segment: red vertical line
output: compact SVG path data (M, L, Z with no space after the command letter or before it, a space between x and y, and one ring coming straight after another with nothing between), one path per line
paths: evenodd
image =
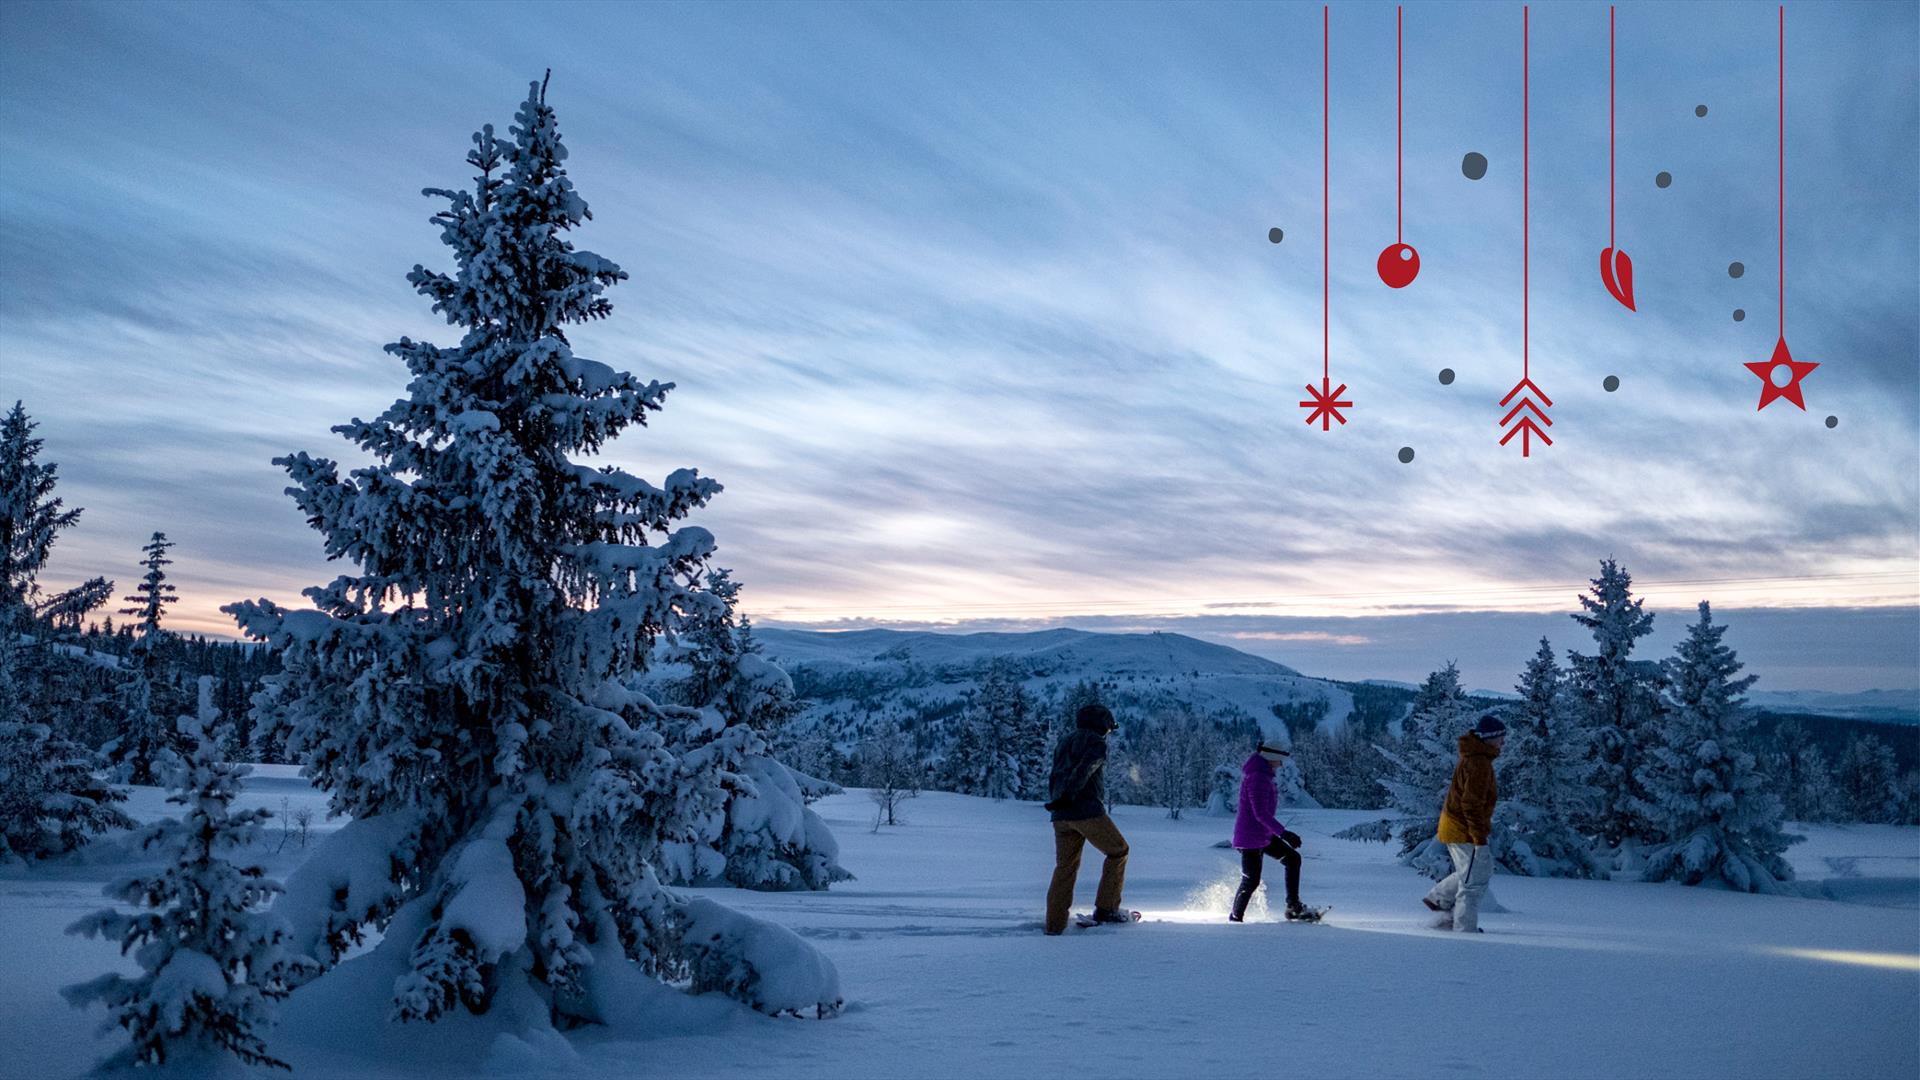
M1402 48L1402 8L1396 6L1396 243L1403 243L1403 159Z
M1330 296L1329 273L1330 185L1328 118L1329 73L1330 4L1323 7L1323 380L1330 380L1330 344L1329 323Z
M1523 378L1530 378L1530 204L1530 61L1529 57L1530 13L1528 6L1523 5Z
M1610 5L1609 12L1609 248L1615 247L1615 87L1614 64L1614 8Z
M1778 137L1779 201L1779 338L1784 341L1784 3L1779 8L1779 133Z

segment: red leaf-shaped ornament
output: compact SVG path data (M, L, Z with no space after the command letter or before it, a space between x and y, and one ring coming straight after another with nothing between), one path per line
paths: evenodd
M1600 254L1600 266L1602 279L1609 293L1629 310L1636 310L1633 291L1633 274L1631 258L1625 252L1609 246Z

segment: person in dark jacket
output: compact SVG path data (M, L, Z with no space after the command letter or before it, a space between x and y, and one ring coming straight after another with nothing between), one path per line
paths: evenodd
M1506 728L1498 716L1490 712L1481 716L1472 730L1458 737L1458 760L1442 808L1435 839L1446 845L1455 871L1435 885L1423 901L1428 908L1442 914L1436 928L1478 933L1478 908L1492 877L1493 863L1488 846L1497 793L1493 762L1503 748Z
M1056 851L1056 865L1046 899L1045 932L1050 935L1063 933L1068 921L1084 845L1090 843L1105 856L1093 916L1097 922L1126 922L1131 918L1120 907L1129 848L1104 806L1104 773L1107 757L1107 735L1118 726L1110 710L1099 704L1087 704L1076 713L1075 730L1062 737L1055 747L1046 809L1051 812Z
M1247 906L1261 882L1264 859L1271 856L1283 863L1286 891L1285 917L1290 921L1314 918L1315 914L1302 903L1299 890L1301 867L1301 837L1285 829L1275 818L1278 801L1276 765L1290 755L1284 750L1264 743L1245 761L1232 842L1242 858L1242 876L1228 920L1242 923Z

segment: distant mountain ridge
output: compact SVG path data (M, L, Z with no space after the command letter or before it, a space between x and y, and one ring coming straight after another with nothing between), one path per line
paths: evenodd
M1199 673L1300 677L1300 672L1285 665L1232 648L1174 633L1112 634L1062 628L1032 632L951 634L880 629L835 632L762 629L755 632L773 658L805 664L882 665L910 661L926 665L967 664L1002 656L1054 666L1085 666L1124 675Z
M1304 675L1281 663L1175 633L1116 634L1060 629L1020 633L949 634L878 629L839 632L755 629L767 656L789 670L804 706L799 723L821 725L839 742L853 741L880 711L906 712L933 724L957 714L993 661L1009 661L1018 669L1023 686L1043 704L1061 701L1072 687L1086 680L1100 685L1111 706L1147 713L1186 706L1211 714L1243 714L1277 737L1286 737L1273 706L1314 698L1327 698L1329 722L1340 723L1351 709L1351 694L1339 685Z

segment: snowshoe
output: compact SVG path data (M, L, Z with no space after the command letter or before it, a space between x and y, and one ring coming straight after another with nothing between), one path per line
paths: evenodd
M1291 922L1304 922L1319 923L1331 907L1311 907L1303 905L1289 905L1284 913L1285 920Z
M1141 913L1136 910L1108 911L1097 909L1089 914L1075 913L1074 920L1076 925L1083 929L1105 924L1123 924L1136 923L1141 920Z

